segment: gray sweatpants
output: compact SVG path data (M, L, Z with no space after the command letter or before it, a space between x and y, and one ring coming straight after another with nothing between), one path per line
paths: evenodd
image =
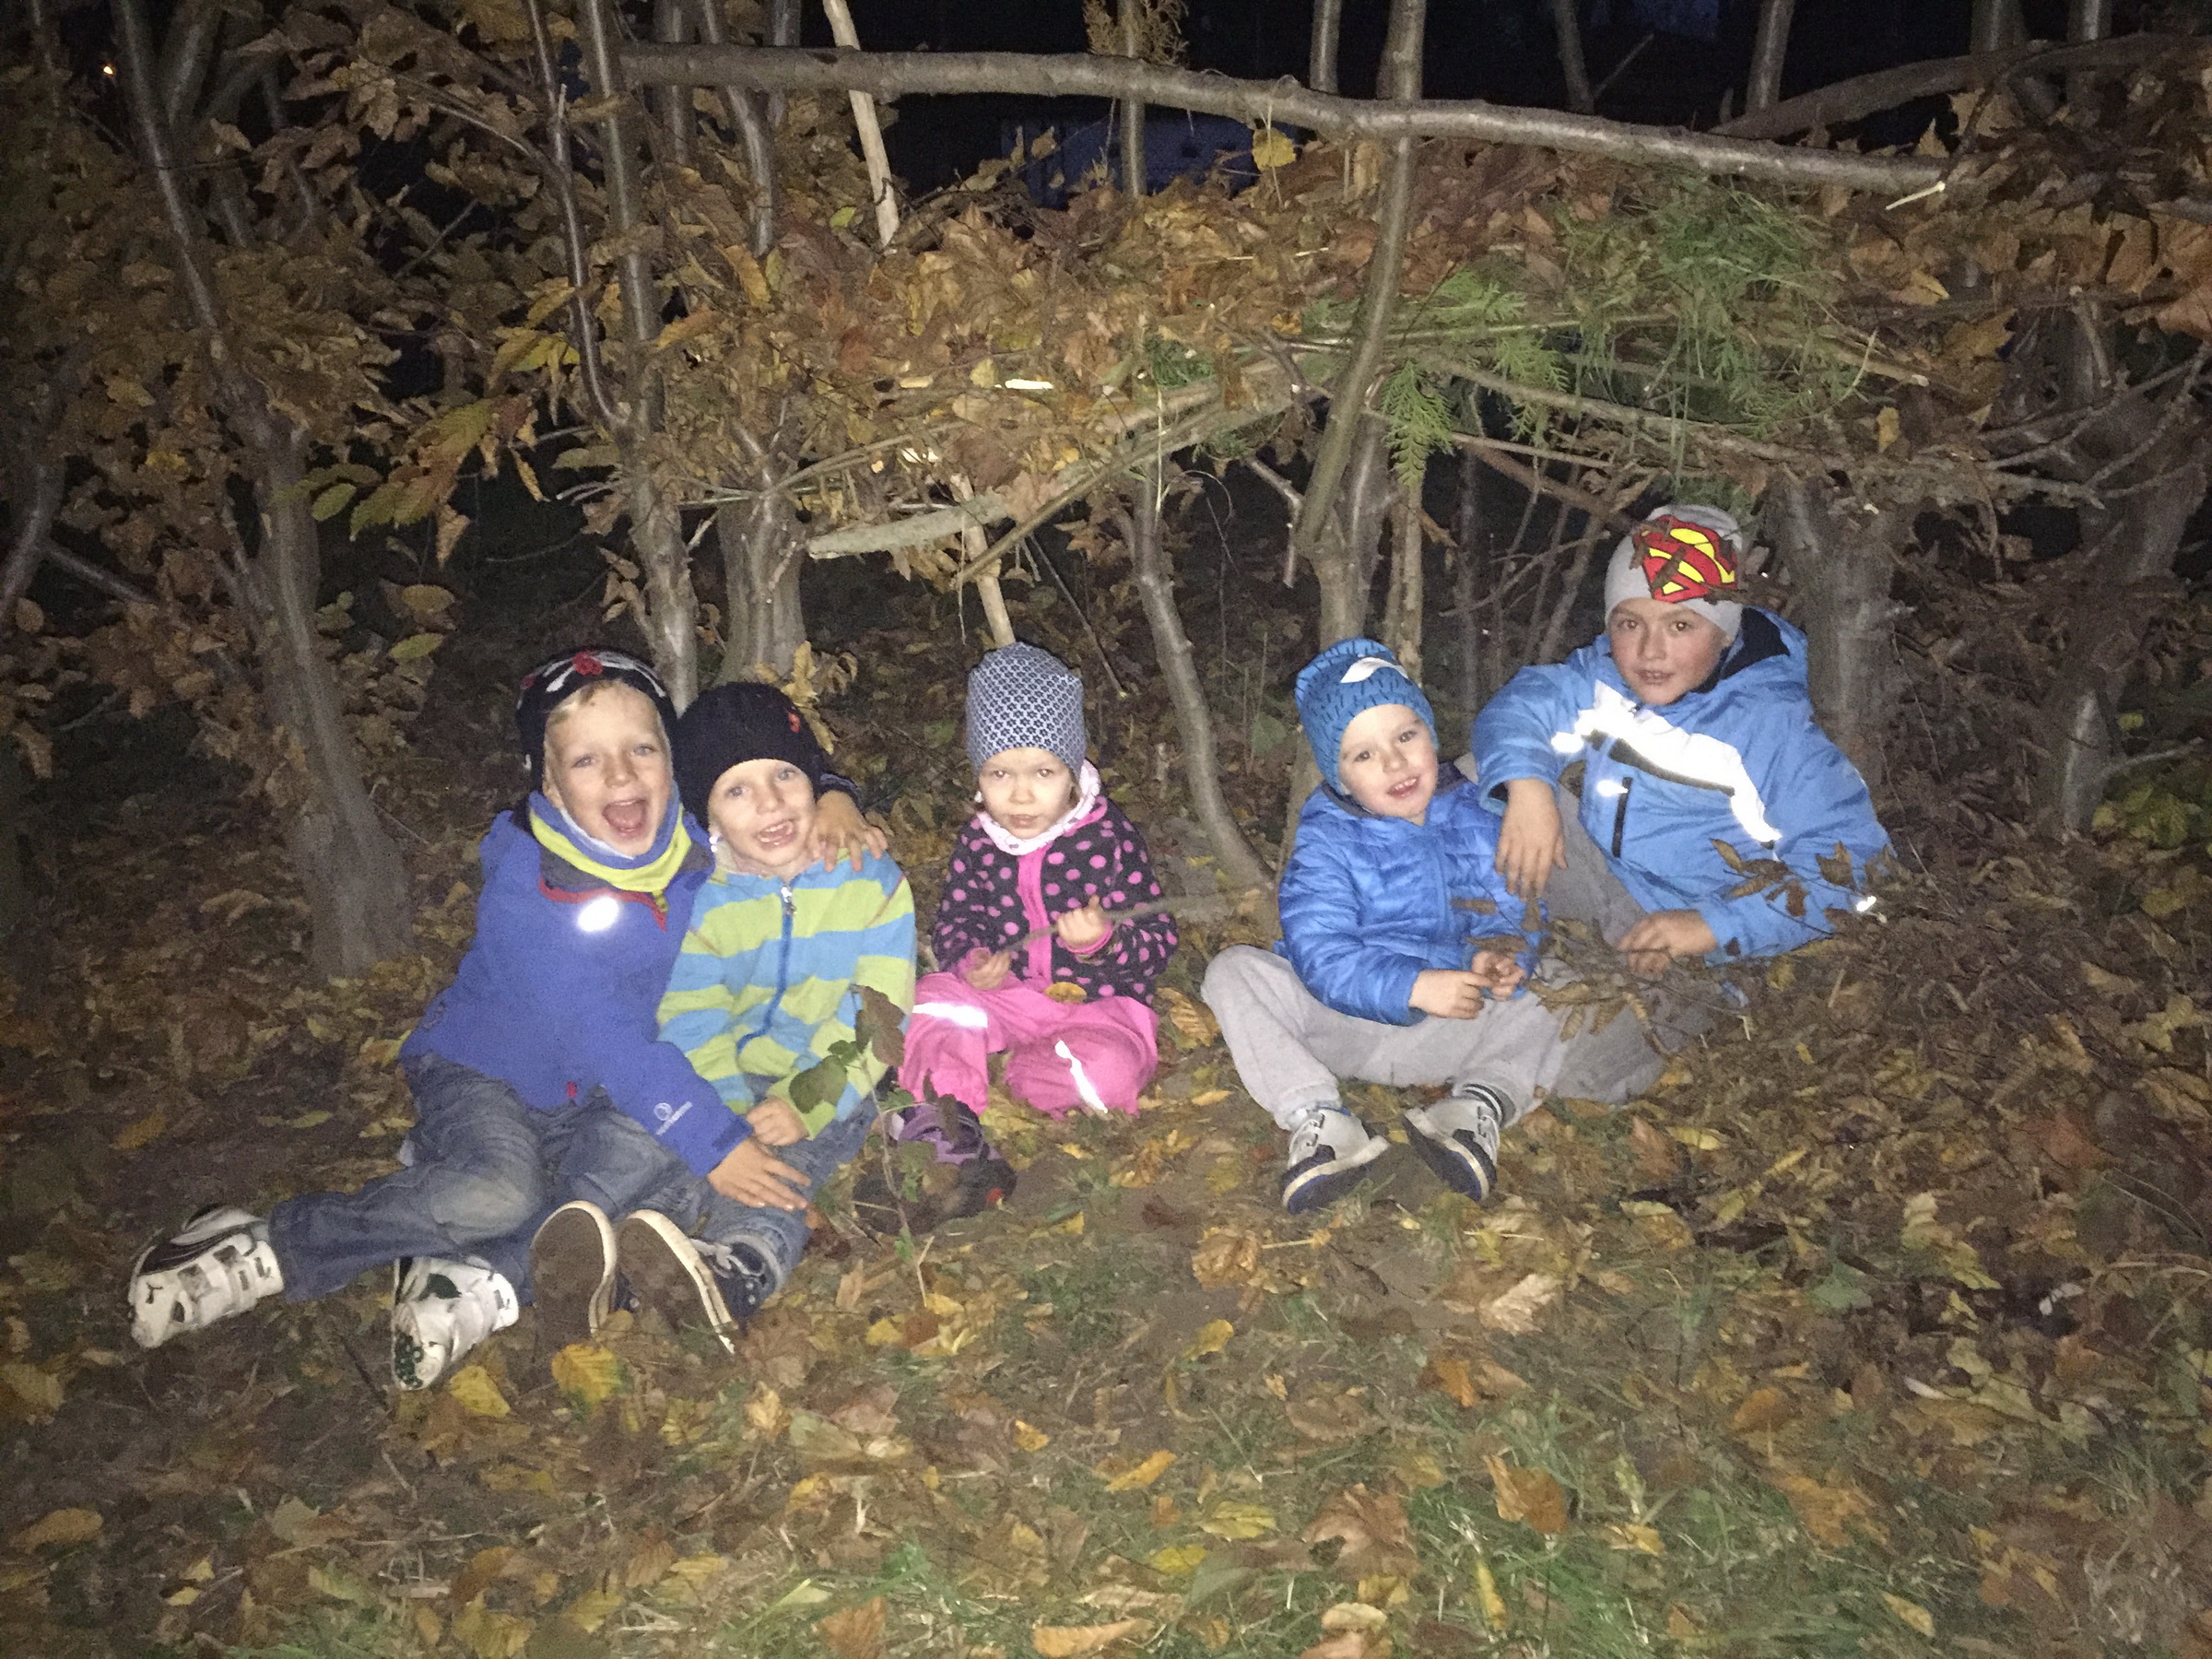
M1654 1083L1665 1062L1635 1018L1623 1010L1597 1031L1581 1018L1573 1038L1561 1038L1571 1011L1547 1009L1533 991L1487 1006L1472 1021L1424 1017L1407 1027L1368 1020L1332 1008L1309 993L1286 958L1251 947L1230 947L1210 963L1202 988L1246 1088L1286 1131L1312 1108L1339 1103L1338 1080L1349 1078L1394 1087L1475 1082L1489 1086L1511 1101L1516 1120L1547 1095L1621 1103ZM1589 922L1614 943L1644 914L1580 825L1577 798L1562 788L1559 794L1569 867L1554 872L1545 892L1549 913ZM1668 1038L1686 1037L1696 1024L1668 1010ZM1554 984L1571 977L1559 962L1547 958L1541 977Z

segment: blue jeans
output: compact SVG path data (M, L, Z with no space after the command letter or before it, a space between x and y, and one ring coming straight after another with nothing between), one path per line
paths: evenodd
M500 1080L435 1055L421 1055L406 1065L418 1120L409 1138L413 1162L349 1194L322 1193L289 1199L274 1207L268 1224L288 1300L307 1300L341 1288L364 1272L406 1257L424 1255L479 1261L501 1274L528 1300L528 1248L540 1223L562 1203L585 1198L617 1218L688 1171L644 1129L597 1094L584 1102L551 1111L535 1110Z
M727 1246L743 1242L756 1252L773 1272L777 1289L782 1288L804 1253L809 1236L806 1209L787 1210L746 1205L719 1194L702 1179L665 1189L644 1206L662 1210L704 1242ZM776 1158L806 1177L808 1199L841 1168L860 1154L878 1113L871 1100L848 1117L830 1122L819 1134L772 1150Z

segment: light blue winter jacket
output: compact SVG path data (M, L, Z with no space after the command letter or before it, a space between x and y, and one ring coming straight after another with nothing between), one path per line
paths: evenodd
M1324 787L1310 795L1300 816L1294 852L1278 890L1283 938L1277 947L1316 998L1345 1014L1380 1022L1410 1026L1424 1018L1408 1004L1415 980L1425 969L1466 970L1477 941L1531 931L1540 924L1508 890L1495 868L1498 824L1475 786L1446 766L1422 824L1372 815ZM1535 940L1519 953L1524 967L1534 970Z
M1630 691L1603 637L1558 665L1524 668L1482 711L1474 725L1473 747L1485 803L1501 813L1506 782L1527 777L1555 782L1569 764L1583 761L1580 819L1633 897L1648 910L1697 910L1719 942L1710 962L1779 955L1832 932L1831 913L1871 906L1864 891L1869 865L1888 848L1862 777L1817 724L1807 691L1805 636L1771 613L1747 606L1738 640L1706 684L1663 709L1645 707ZM1724 858L1715 843L1725 844L1744 865L1779 859L1789 877L1762 885Z

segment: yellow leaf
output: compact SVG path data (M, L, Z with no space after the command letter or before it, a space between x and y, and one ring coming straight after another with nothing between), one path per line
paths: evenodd
M980 388L994 387L999 382L995 365L993 358L985 357L974 364L970 371L969 378L971 384Z
M594 1410L620 1386L623 1371L620 1359L609 1349L588 1344L573 1344L559 1350L551 1360L549 1370L558 1388L582 1404L587 1412Z
M1887 406L1880 409L1876 418L1876 435L1878 453L1884 453L1895 443L1900 436L1900 423L1898 410L1893 406Z
M1562 1532L1567 1524L1565 1495L1558 1481L1546 1470L1519 1467L1492 1453L1485 1461L1495 1488L1496 1510L1501 1521L1524 1521L1540 1535L1550 1535Z
M1051 1435L1020 1419L1016 1419L1013 1428L1013 1437L1018 1447L1024 1452L1032 1453L1039 1451L1050 1443Z
M562 1616L567 1622L587 1634L595 1633L610 1616L621 1606L624 1597L620 1591L602 1589L585 1592L570 1604Z
M158 1109L136 1119L116 1134L111 1144L114 1150L126 1152L138 1149L159 1137L168 1126L165 1113Z
M1193 1360L1218 1353L1224 1348L1234 1335L1234 1327L1230 1321L1217 1318L1202 1327L1192 1343L1183 1350L1182 1358L1186 1360Z
M1238 1229L1208 1229L1193 1255L1192 1266L1194 1278L1202 1286L1212 1288L1250 1283L1259 1270L1261 1240L1254 1234Z
M1507 1625L1507 1609L1486 1559L1478 1557L1475 1564L1476 1594L1486 1622L1492 1630L1502 1630Z
M401 587L398 596L401 603L418 622L426 627L451 620L445 616L455 599L452 590L435 584L415 583Z
M472 1415L495 1418L509 1416L511 1408L496 1381L481 1364L470 1364L456 1372L448 1384L448 1391L465 1409Z
M1166 1547L1154 1552L1148 1559L1148 1564L1156 1571L1169 1576L1186 1576L1194 1572L1209 1554L1206 1547L1194 1543Z
M1276 1530L1277 1522L1272 1510L1264 1505L1241 1500L1225 1500L1216 1502L1197 1523L1201 1530L1225 1539L1239 1540L1256 1538Z
M1205 1107L1218 1103L1230 1098L1230 1093L1229 1089L1218 1088L1198 1092L1191 1097L1190 1104L1195 1107Z
M1936 1633L1935 1620L1928 1609L1910 1600L1884 1591L1881 1598L1893 1616L1924 1638L1933 1640Z
M1669 1127L1666 1132L1669 1136L1695 1150L1710 1152L1719 1150L1725 1143L1724 1137L1712 1130L1685 1125Z
M389 648L388 655L394 662L407 662L426 657L437 651L443 642L444 634L424 632L410 636L396 642Z
M1279 130L1267 126L1255 134L1252 146L1252 157L1256 167L1265 170L1274 170L1287 165L1296 159L1296 145Z
M1642 1523L1607 1524L1600 1531L1610 1547L1618 1550L1640 1552L1653 1556L1665 1555L1665 1547L1662 1537L1655 1528Z
M479 1659L515 1659L528 1643L534 1628L530 1620L487 1609L480 1599L471 1602L453 1618L453 1632Z
M748 1424L761 1434L771 1439L781 1437L790 1423L789 1413L776 1390L763 1383L755 1386L746 1400L744 1413Z
M1098 1653L1121 1640L1150 1630L1143 1619L1128 1618L1103 1625L1081 1627L1057 1627L1039 1624L1032 1627L1031 1642L1035 1652L1044 1659L1073 1659Z
M9 1547L18 1552L27 1553L48 1545L70 1546L88 1541L102 1531L103 1518L98 1511L83 1508L65 1508L54 1510L10 1536Z
M1108 1479L1105 1489L1110 1492L1124 1492L1147 1488L1177 1461L1177 1453L1163 1449L1154 1452L1134 1467Z
M1087 994L1082 986L1070 982L1056 982L1044 989L1043 994L1054 1002L1070 1006L1081 1004L1087 1000Z
M0 1383L20 1402L19 1413L32 1421L42 1421L59 1412L64 1397L62 1378L39 1367L20 1361L0 1362Z

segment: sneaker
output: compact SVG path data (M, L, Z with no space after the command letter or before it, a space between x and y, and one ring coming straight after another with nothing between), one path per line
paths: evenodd
M732 1354L739 1330L778 1288L772 1269L752 1247L741 1243L725 1246L692 1240L666 1216L646 1209L624 1218L617 1238L621 1273L636 1303L655 1310L673 1330L706 1328Z
M1322 1207L1349 1191L1362 1177L1363 1170L1388 1150L1388 1140L1371 1134L1364 1123L1340 1107L1322 1107L1314 1110L1293 1126L1282 1184L1282 1204L1293 1215Z
M193 1216L180 1232L142 1251L133 1265L130 1291L133 1338L144 1348L154 1348L173 1335L243 1312L283 1288L283 1275L269 1241L265 1221L234 1206L210 1206Z
M547 1355L592 1338L608 1313L615 1281L617 1244L614 1230L605 1213L595 1204L579 1200L563 1205L546 1219L534 1237L529 1253L539 1351Z
M429 1388L486 1337L516 1323L520 1302L512 1285L495 1270L477 1265L436 1257L418 1257L396 1262L392 1329L392 1369L400 1389L413 1391Z
M1412 1108L1403 1114L1410 1146L1444 1184L1479 1203L1487 1199L1495 1185L1497 1150L1502 1126L1510 1114L1510 1104L1498 1091L1479 1084L1459 1083L1446 1098L1429 1106Z
M934 1095L928 1100L886 1114L885 1132L894 1143L926 1145L940 1164L961 1165L980 1156L997 1156L985 1138L979 1117L963 1103L947 1097Z

